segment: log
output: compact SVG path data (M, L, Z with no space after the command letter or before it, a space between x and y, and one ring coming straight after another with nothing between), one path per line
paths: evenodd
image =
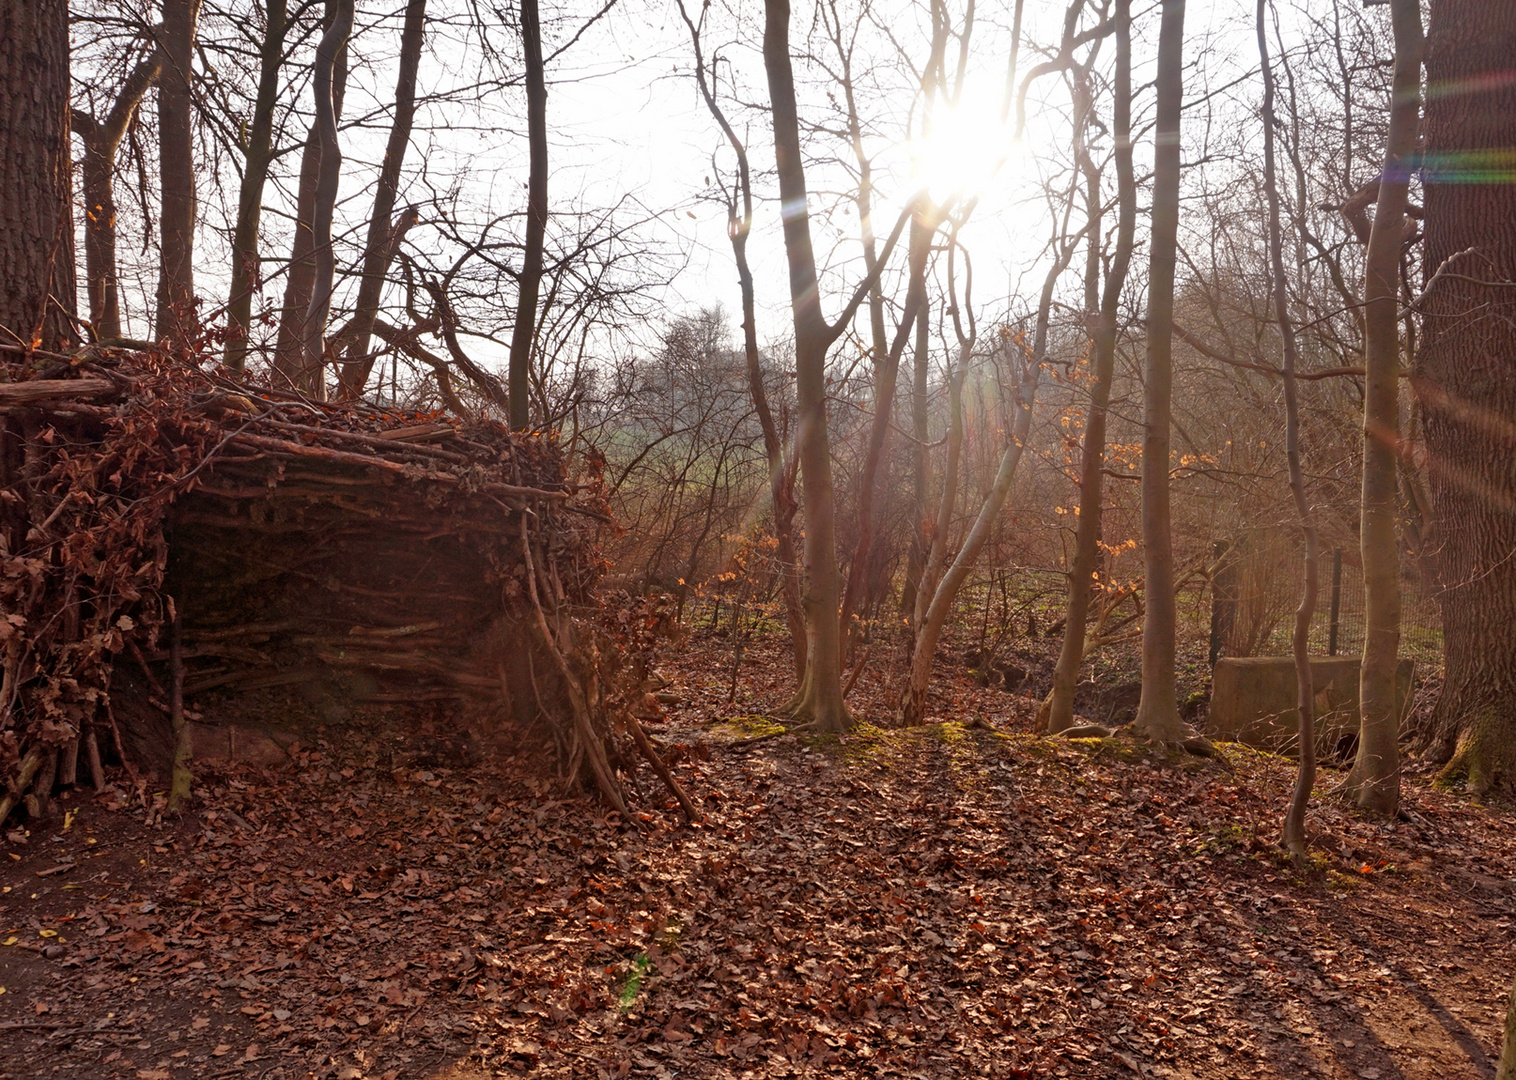
M116 384L106 379L87 378L66 380L54 379L43 379L11 383L0 383L0 407L19 406L50 399L67 398L71 399L88 398L111 392L116 389Z
M61 786L74 786L77 781L77 769L80 746L80 739L76 736L63 745L60 752L60 759L57 783Z
M89 730L84 737L84 749L93 787L97 793L105 791L106 783L97 738L93 730Z

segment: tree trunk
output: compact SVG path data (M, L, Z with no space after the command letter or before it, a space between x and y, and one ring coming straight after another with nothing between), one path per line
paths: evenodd
M0 341L57 350L68 348L75 338L65 314L75 308L70 195L69 30L65 0L0 0L0 194Z
M530 426L529 390L539 288L543 270L543 248L548 209L548 175L545 78L537 0L520 0L520 29L525 57L529 154L528 199L522 266L518 280L518 298L508 360L509 419L511 427L522 431Z
M793 715L824 732L839 732L850 725L841 685L840 586L835 549L835 504L827 423L825 374L826 356L832 336L821 312L815 259L810 230L794 81L789 48L789 0L765 0L764 62L771 99L777 173L779 181L794 330L797 378L798 448L806 522L804 545L805 580L802 601L807 626L808 658L805 676L792 706Z
M160 42L164 66L157 83L160 187L160 250L154 337L159 341L182 347L190 345L199 333L194 303L193 253L197 206L194 165L191 80L199 0L164 0Z
M1103 473L1109 402L1114 373L1120 302L1135 242L1136 193L1131 136L1131 77L1130 0L1118 0L1115 16L1117 44L1113 115L1118 196L1117 237L1095 328L1093 382L1082 447L1079 516L1076 527L1075 554L1070 576L1064 638L1049 700L1046 729L1054 734L1073 725L1073 705L1079 669L1085 654L1087 625L1099 552L1101 529ZM1098 248L1099 234L1090 236L1091 247Z
M362 273L353 320L343 333L348 345L341 378L343 397L358 397L363 391L375 362L369 354L370 339L388 269L405 230L414 219L414 211L397 223L391 221L400 181L400 175L414 120L416 79L425 32L426 0L408 0L401 41L401 51L395 96L395 112L370 219Z
M897 722L904 727L921 723L925 715L928 689L937 646L951 606L990 535L996 519L1004 505L1030 433L1035 397L1047 346L1048 326L1057 280L1067 266L1077 246L1077 239L1066 239L1047 275L1041 294L1031 355L1025 359L1015 401L1016 412L1008 443L1002 454L996 477L956 557L939 582L935 580L945 548L946 520L939 512L931 552L926 556L916 598L915 631L911 663L900 699ZM950 468L946 483L956 486L956 469ZM1062 231L1067 234L1067 216Z
M746 146L729 123L707 78L699 31L681 2L678 8L690 32L695 55L697 84L708 109L731 146L737 161L736 190L728 203L728 230L739 278L745 363L749 390L762 431L770 482L772 528L776 539L776 559L789 630L797 685L804 682L807 659L807 634L801 605L798 566L793 537L793 525L797 510L784 448L767 395L756 334L755 285L747 255L747 244L753 220L751 174Z
M880 467L884 460L893 422L893 410L900 360L925 302L927 263L943 208L933 206L923 197L913 213L909 243L907 294L894 340L884 354L876 360L874 407L859 487L857 523L858 534L851 560L842 604L841 617L845 641L851 638L851 621L861 603L867 583L877 518L876 501Z
M1446 675L1436 713L1437 753L1447 761L1443 781L1467 780L1469 790L1479 796L1499 779L1509 786L1516 778L1516 632L1516 561L1516 329L1516 184L1512 184L1508 154L1516 142L1516 86L1507 78L1516 49L1516 7L1504 0L1436 0L1431 9L1426 46L1427 84L1461 88L1460 92L1428 96L1425 120L1425 272L1429 278L1446 265L1449 272L1431 283L1421 305L1423 332L1414 387L1423 408L1432 507L1438 536Z
M1495 1080L1516 1080L1516 984L1514 984L1508 999L1504 1027L1502 1049L1498 1064Z
M1163 0L1157 67L1157 104L1147 326L1147 352L1144 383L1144 430L1142 465L1142 527L1145 564L1141 694L1134 726L1142 735L1158 743L1180 743L1187 734L1177 710L1175 661L1176 643L1176 607L1170 509L1170 465L1173 315L1181 159L1180 133L1182 104L1184 0Z
M303 358L307 377L315 380L313 388L318 399L325 397L325 335L334 287L335 269L332 230L342 162L337 130L333 81L333 69L351 31L354 17L354 0L339 0L335 17L319 42L313 78L320 158L312 220L312 238L315 269L310 302L303 327Z
M1360 536L1365 590L1365 640L1360 671L1361 732L1356 759L1342 790L1363 808L1390 816L1397 812L1400 782L1395 676L1398 657L1400 608L1397 521L1398 382L1401 349L1398 331L1399 267L1410 171L1417 143L1422 37L1418 0L1393 0L1391 11L1395 41L1395 63L1390 124L1383 169L1366 259L1364 296L1365 370L1363 465Z
M1318 587L1318 536L1305 487L1299 447L1299 405L1296 377L1298 354L1294 325L1290 316L1283 255L1283 242L1275 147L1275 85L1267 41L1266 0L1257 0L1256 28L1264 90L1262 114L1264 130L1264 186L1269 211L1268 232L1274 313L1281 335L1283 384L1286 413L1286 453L1290 486L1304 538L1303 588L1291 639L1297 686L1299 762L1296 782L1282 828L1281 842L1297 862L1304 862L1306 851L1305 816L1315 776L1314 691L1308 647L1310 625L1314 614Z
M927 446L929 439L928 387L929 383L929 325L930 303L928 299L922 306L917 318L913 355L911 411L912 427L911 464L912 468L911 503L912 532L907 557L906 576L901 598L901 612L912 619L913 634L917 628L914 618L917 607L917 585L921 578L929 545L928 480Z
M319 392L320 369L308 373L304 363L304 321L310 305L315 275L313 219L315 211L317 181L320 167L320 135L317 125L312 124L302 154L298 184L295 228L273 364L276 383L309 394ZM347 75L347 51L345 47L338 55L334 69L331 93L334 115L340 119ZM328 1L325 24L328 29L336 17L337 3Z
M244 368L251 322L252 297L261 285L261 268L258 247L263 192L272 160L272 131L287 30L287 0L268 0L266 11L266 29L260 52L260 74L252 121L247 140L232 247L232 277L227 309L226 367L240 373Z
M122 337L117 273L114 180L115 159L121 141L142 99L162 72L162 52L156 47L134 66L118 92L109 114L101 122L77 109L72 112L74 131L81 136L84 148L82 170L84 205L84 237L87 292L91 324L98 339L109 340Z

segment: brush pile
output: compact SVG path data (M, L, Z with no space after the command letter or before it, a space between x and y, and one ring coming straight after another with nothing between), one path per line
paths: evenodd
M275 686L316 686L355 702L455 701L552 740L565 776L585 780L619 811L627 810L621 777L634 746L693 813L639 725L646 651L662 621L656 609L597 605L592 592L604 566L595 538L606 517L598 485L572 486L560 448L549 438L510 432L498 424L321 402L237 382L192 362L149 353L89 352L77 357L0 357L0 800L0 822L19 805L39 815L56 785L103 778L102 760L136 769L123 730L152 712L173 734L175 793L188 794L186 711L210 695L249 694Z

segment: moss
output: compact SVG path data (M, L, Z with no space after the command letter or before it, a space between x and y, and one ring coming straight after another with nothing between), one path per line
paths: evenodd
M948 721L939 723L925 725L920 730L927 736L949 745L963 743L969 739L968 732L963 723L956 721Z
M1111 760L1129 763L1138 762L1145 758L1166 756L1161 748L1114 737L1060 739L1071 748L1079 750L1098 760Z
M1504 729L1510 725L1503 723L1493 707L1486 707L1468 718L1460 731L1453 756L1435 778L1434 785L1445 790L1463 783L1475 799L1481 799L1500 781L1510 782L1516 775L1516 747Z
M771 717L758 714L750 714L723 718L709 729L713 735L734 739L741 739L782 734L789 730Z

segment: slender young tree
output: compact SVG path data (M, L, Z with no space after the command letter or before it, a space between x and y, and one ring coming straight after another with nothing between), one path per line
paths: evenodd
M516 318L512 331L508 363L509 420L513 429L524 430L530 426L529 398L533 343L535 339L538 297L543 271L543 249L548 210L548 163L545 76L537 0L520 0L520 28L525 64L529 157L527 217L521 268L518 277Z
M370 340L388 270L405 234L417 218L413 208L392 221L402 169L414 122L416 83L426 24L426 0L408 0L402 32L394 108L394 116L371 212L355 314L342 336L346 343L346 358L340 379L344 396L355 397L363 392L375 361L369 354Z
M1395 58L1389 131L1365 265L1364 308L1365 344L1365 378L1360 540L1363 563L1366 631L1360 670L1361 731L1356 759L1342 790L1364 809L1391 816L1398 811L1400 782L1396 677L1400 628L1397 479L1398 475L1400 339L1399 333L1400 257L1405 225L1409 181L1418 137L1423 36L1419 0L1391 0Z
M194 237L197 213L193 137L192 69L200 0L163 0L163 21L158 31L163 67L157 83L160 190L160 245L154 338L177 345L187 345L197 334L198 324L194 307Z
M1187 733L1178 712L1176 686L1176 607L1170 500L1170 462L1173 368L1172 341L1180 178L1185 0L1163 0L1157 62L1156 144L1152 201L1144 389L1144 429L1141 478L1144 561L1144 605L1141 694L1134 726L1145 738L1167 744L1182 743Z
M35 346L50 350L67 349L74 337L67 315L74 310L74 280L71 237L69 114L69 26L66 0L0 0L0 194L0 341L9 346Z
M274 381L282 386L315 395L321 391L321 369L308 370L304 360L305 340L305 319L310 307L316 273L314 223L317 188L321 159L321 135L318 123L313 123L308 132L302 155L297 185L297 200L294 232L273 363ZM347 50L345 46L337 55L332 73L331 98L334 116L341 118L348 69ZM330 30L337 16L338 0L327 0L323 34Z
M825 360L829 349L850 322L890 254L907 219L902 217L880 256L879 263L853 295L840 318L830 326L823 316L807 206L808 194L801 150L798 110L789 41L789 0L765 0L764 62L769 89L793 319L799 419L798 448L806 522L804 548L805 582L802 604L806 617L808 656L805 676L789 711L798 720L822 732L844 731L851 723L841 683L840 581L836 555L836 507L827 421Z
M258 242L264 189L273 159L273 127L288 28L287 0L267 0L264 36L260 50L259 78L251 123L247 133L233 240L230 294L227 304L228 325L224 361L228 368L239 373L244 367L251 321L252 298L261 276Z
M1101 533L1102 495L1109 402L1114 375L1121 298L1135 245L1136 193L1131 131L1131 69L1130 0L1117 0L1114 17L1117 46L1113 92L1114 155L1117 178L1118 221L1116 243L1108 270L1093 336L1093 381L1082 443L1079 515L1076 527L1075 554L1070 573L1064 637L1048 703L1047 730L1055 734L1073 725L1073 704L1079 669L1086 651L1086 634ZM1089 238L1092 252L1098 250L1098 234Z
M1318 533L1305 487L1300 448L1300 411L1297 385L1298 349L1285 274L1281 207L1276 160L1275 80L1269 50L1266 18L1267 0L1257 0L1256 30L1264 92L1262 110L1264 133L1264 187L1268 208L1268 237L1273 306L1282 344L1283 391L1286 415L1286 453L1290 488L1304 539L1303 586L1291 636L1297 688L1299 770L1282 829L1281 843L1298 863L1306 856L1305 816L1315 777L1314 689L1309 654L1309 632L1316 605L1319 578Z
M312 223L315 276L304 325L304 365L307 373L314 373L316 396L324 396L324 370L325 336L334 286L335 258L332 243L332 228L342 162L337 130L333 73L337 56L345 46L354 19L354 0L338 0L335 18L320 40L313 76L317 126L320 140L320 159Z
M747 252L753 219L751 171L745 142L736 134L719 102L713 84L715 63L709 75L701 43L701 31L680 0L679 11L691 35L697 83L703 101L732 149L737 163L732 192L727 199L728 231L739 281L745 366L749 391L761 428L769 475L770 513L781 586L790 634L797 685L804 680L807 657L806 628L800 600L798 566L793 537L793 524L798 508L793 495L789 464L767 394L757 340L755 286Z
M163 53L154 44L130 70L117 92L108 113L102 120L76 107L72 111L73 132L79 135L85 149L82 164L86 293L89 301L89 317L97 339L118 339L122 334L116 258L116 209L114 185L117 152L139 105L162 71Z

